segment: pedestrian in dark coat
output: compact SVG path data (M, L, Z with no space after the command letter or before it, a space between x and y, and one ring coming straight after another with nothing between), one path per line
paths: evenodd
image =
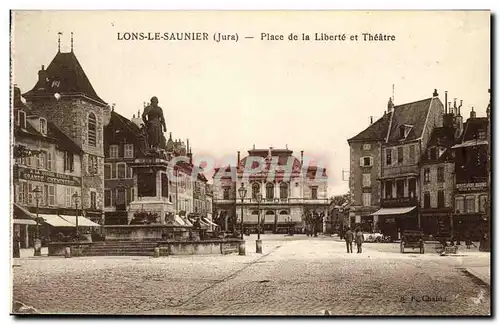
M364 241L364 238L363 233L359 228L356 232L355 236L355 240L357 247L357 253L362 253L362 245Z
M347 253L353 253L352 248L352 243L354 239L354 235L350 228L347 228L347 230L345 234L344 235L345 240L347 249Z

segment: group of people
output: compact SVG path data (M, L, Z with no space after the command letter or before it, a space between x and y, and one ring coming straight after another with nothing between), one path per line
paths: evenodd
M347 228L346 233L345 231L344 237L346 244L347 249L347 253L353 253L353 240L356 244L357 248L357 253L362 253L362 245L364 241L364 238L363 233L360 229L356 229L353 233L350 228Z

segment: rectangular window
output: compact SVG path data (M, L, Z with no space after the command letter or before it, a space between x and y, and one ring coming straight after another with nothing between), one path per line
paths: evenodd
M54 168L53 163L52 154L51 152L47 152L47 162L46 166L47 170L52 171Z
M385 198L392 198L393 188L392 181L386 181L385 184Z
M409 150L409 164L411 164L415 163L415 153L416 149L415 145L410 145Z
M18 126L23 129L26 129L26 113L24 111L20 110L18 112Z
M473 196L468 196L470 197L466 197L466 211L467 213L471 213L476 212L475 207L475 197Z
M229 200L229 189L228 187L224 187L223 190L223 199L225 200Z
M43 205L48 205L49 203L49 187L48 185L44 185L43 188Z
M127 178L131 179L132 177L133 179L133 169L131 167L127 167Z
M66 151L64 154L64 171L68 171L73 172L74 170L74 158L73 153L69 152Z
M91 191L90 194L90 208L93 209L97 209L97 208L96 192L95 191Z
M110 207L112 206L111 195L111 190L107 189L105 189L104 192L104 206L106 207Z
M363 187L370 187L371 185L371 174L363 174Z
M364 144L363 146L363 150L371 150L371 144Z
M318 191L317 187L312 187L311 190L311 198L313 199L317 199L318 197Z
M118 145L110 145L109 148L109 156L112 158L118 158L119 156L119 149Z
M68 207L73 207L72 196L72 188L70 187L66 187L65 192L65 206Z
M26 204L28 196L28 183L23 181L24 182L20 182L19 189L19 201L24 204Z
M54 185L50 185L48 188L48 205L51 206L55 206L56 204L56 186Z
M429 168L425 168L424 171L424 183L429 183L430 181L430 170Z
M462 197L457 197L455 200L455 211L458 213L464 213L465 211L464 202L464 198Z
M28 192L27 199L28 197L27 202L29 204L33 204L34 201L33 192L32 192L35 187L32 183L28 183Z
M404 185L405 181L403 180L397 180L396 183L396 196L397 198L401 198L404 197Z
M416 179L414 178L410 178L408 181L408 187L409 197L411 198L415 198L416 196Z
M440 182L444 182L445 179L444 174L444 167L438 167L437 170L437 181Z
M37 163L37 168L44 169L45 167L46 156L45 152L41 152L38 156Z
M488 208L487 201L487 197L486 195L483 195L479 196L479 212L485 212Z
M397 158L398 163L401 164L403 163L403 147L398 147L397 150L398 157Z
M386 164L387 166L391 166L392 164L392 149L386 149Z
M132 144L125 144L124 147L124 157L127 158L133 158L134 156L134 145Z
M126 178L126 164L122 163L118 163L116 164L117 168L117 178L122 179Z
M111 177L112 179L116 179L117 178L116 176L117 172L116 174L117 170L116 172L117 167L116 164L112 163L111 166Z
M111 165L109 164L104 164L104 178L106 179L110 179L111 177Z
M87 170L88 174L90 175L94 175L98 174L98 156L88 155Z
M20 182L18 186L17 185L16 198L16 202L19 203L24 203L24 187L23 189L24 182Z
M40 118L39 120L40 126L40 132L42 135L46 135L47 133L47 122L44 118Z
M438 193L437 201L438 208L444 208L445 206L445 195L443 190L439 190Z
M424 195L424 208L430 208L430 194L429 192L425 192Z
M363 198L363 206L371 206L371 193L363 193L362 200Z
M363 167L369 167L373 165L373 158L368 156L366 157L362 157L360 161L360 165Z

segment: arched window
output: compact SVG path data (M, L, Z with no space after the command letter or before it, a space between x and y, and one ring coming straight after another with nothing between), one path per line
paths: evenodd
M288 215L289 214L287 210L282 210L281 212L280 210L280 215Z
M94 113L90 113L88 117L88 144L95 147L96 146L97 128L97 122L96 117Z
M280 184L280 198L284 199L288 198L288 183L284 183L284 182Z
M266 186L266 198L269 199L273 199L274 197L274 184L272 183L267 183Z
M252 198L255 199L257 198L257 195L260 191L260 184L256 182L252 184Z
M257 210L253 210L251 214L254 215L258 215L259 213L259 211Z

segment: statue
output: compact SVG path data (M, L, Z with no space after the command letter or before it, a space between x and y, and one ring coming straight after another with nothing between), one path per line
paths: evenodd
M145 108L142 115L142 119L145 125L147 133L147 139L148 147L152 149L158 149L161 145L162 140L163 136L163 132L166 132L166 126L164 117L162 109L158 105L158 97L151 97L151 104Z

